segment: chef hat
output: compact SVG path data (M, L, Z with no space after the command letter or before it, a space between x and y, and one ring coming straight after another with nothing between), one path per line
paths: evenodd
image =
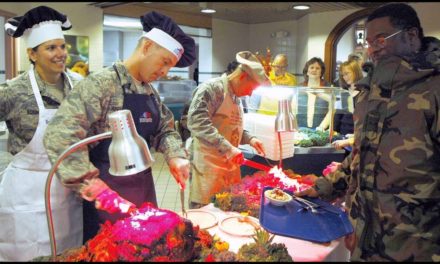
M19 16L8 19L5 25L5 29L8 35L17 38L23 36L26 41L27 48L33 48L48 40L57 39L65 39L62 30L67 30L73 27L66 16L53 9L46 6L40 6L30 10L22 16Z
M170 18L154 11L153 11L141 16L141 22L143 27L143 31L142 37L148 38L164 48L168 50L176 56L178 60L176 67L186 67L191 65L196 60L195 47L195 43L194 39L185 34L179 26Z
M255 55L248 51L241 51L236 54L236 60L244 67L242 67L252 78L258 82L263 85L270 85L269 79L268 78L262 65L258 59Z

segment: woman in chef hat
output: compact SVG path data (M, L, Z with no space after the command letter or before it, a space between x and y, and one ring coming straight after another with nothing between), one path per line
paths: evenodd
M79 79L78 76L66 71L65 65L66 55L66 45L62 31L70 29L72 25L66 16L51 8L44 6L40 6L30 10L22 16L15 17L8 19L5 25L6 32L13 37L23 39L31 65L30 70L5 83L0 86L0 121L6 121L9 130L8 151L14 155L13 159L0 177L0 222L2 226L0 230L0 261L26 261L38 256L51 254L48 227L45 211L45 185L48 173L51 167L42 139L47 125L56 111L61 102ZM80 201L69 190L64 188L56 178L52 184L51 195L52 214L55 220L55 234L59 251L81 245L82 239L82 209Z

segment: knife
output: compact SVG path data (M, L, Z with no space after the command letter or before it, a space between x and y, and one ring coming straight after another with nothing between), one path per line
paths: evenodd
M244 158L244 162L243 160L242 165L245 165L256 169L261 170L268 172L270 169L271 171L271 167L258 163L248 159Z

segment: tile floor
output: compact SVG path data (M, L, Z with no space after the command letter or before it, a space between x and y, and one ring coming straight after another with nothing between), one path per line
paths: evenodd
M154 179L156 192L156 196L159 208L171 210L177 212L181 212L180 197L180 191L179 187L174 178L171 174L168 166L164 159L162 154L157 152L152 153L155 161L152 167L152 171ZM185 193L185 206L188 210L189 184L189 180L186 184Z

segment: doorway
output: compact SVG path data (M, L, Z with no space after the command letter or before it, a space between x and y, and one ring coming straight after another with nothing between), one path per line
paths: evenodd
M330 33L325 43L324 62L326 66L329 70L325 72L325 80L333 80L337 78L336 73L337 65L336 61L337 55L337 45L339 41L346 31L356 23L361 20L367 17L377 8L371 7L357 11L343 19L342 21L338 23Z

